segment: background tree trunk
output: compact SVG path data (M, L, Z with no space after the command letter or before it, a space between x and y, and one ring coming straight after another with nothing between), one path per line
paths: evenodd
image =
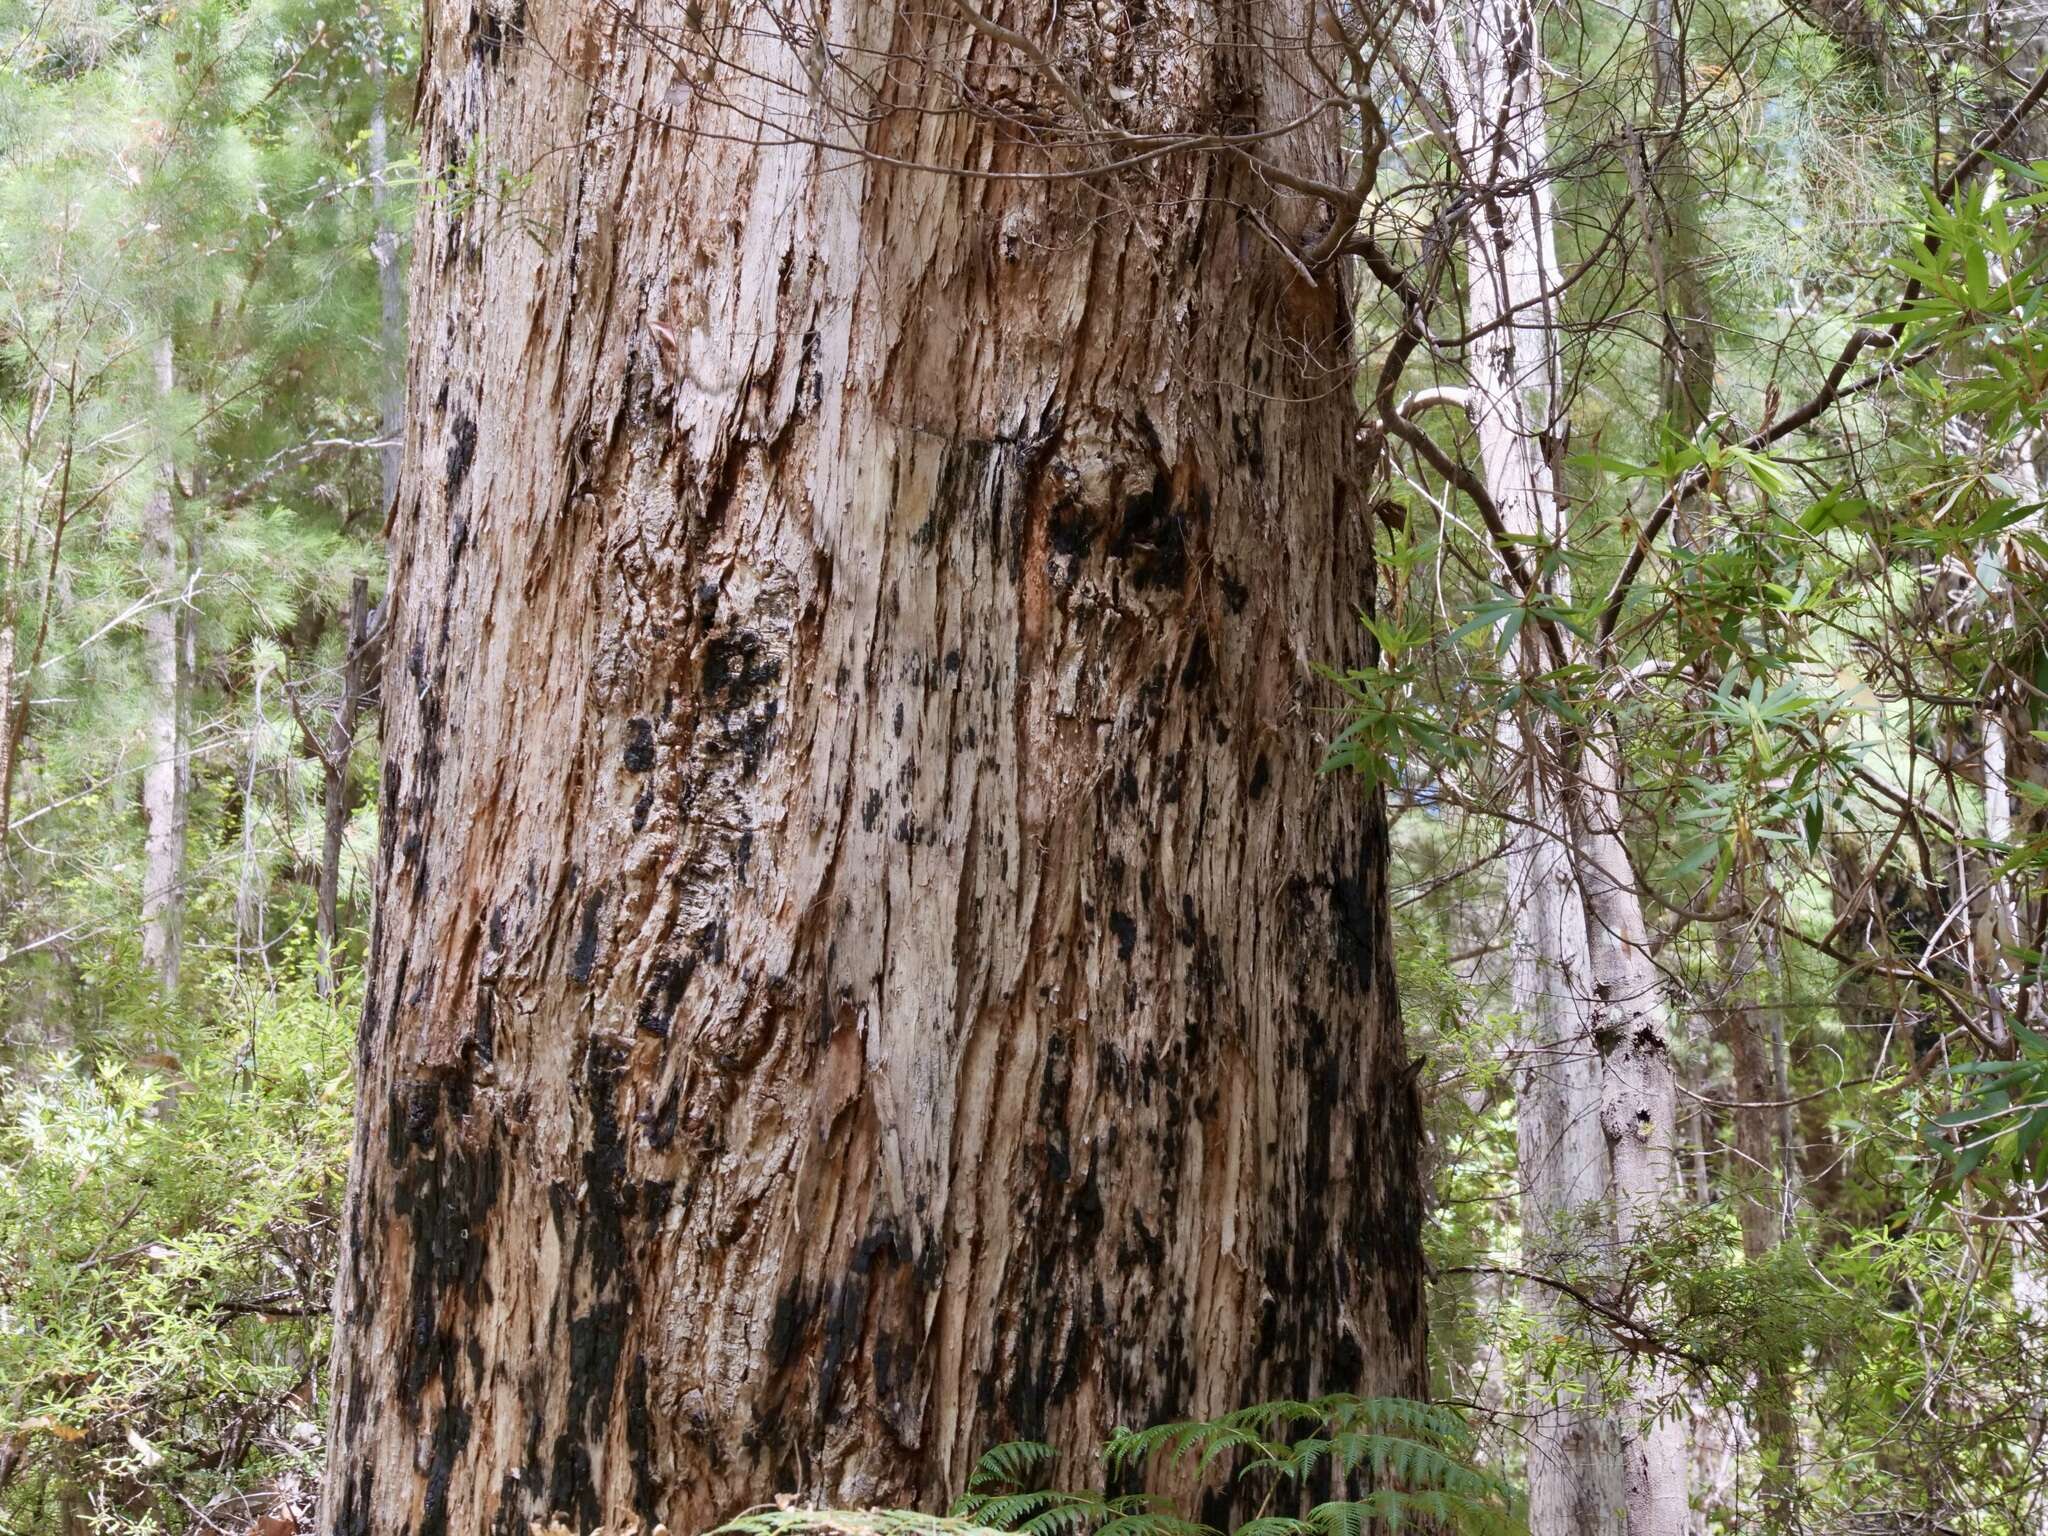
M1353 443L1348 296L1333 276L1312 287L1265 231L1301 232L1313 213L1224 158L1170 158L1122 180L989 179L1046 162L929 82L949 70L1012 92L1045 87L959 17L880 6L838 9L814 59L920 54L862 130L867 152L973 172L929 175L804 145L721 104L702 60L665 61L650 24L587 0L529 0L520 15L429 5L422 161L521 177L518 205L446 199L420 221L407 455L394 533L378 921L340 1299L334 1450L324 1531L515 1532L541 1512L692 1528L782 1490L852 1504L940 1502L992 1442L1029 1434L1081 1453L1109 1429L1285 1393L1423 1391L1418 1110L1394 1008L1381 809L1352 782L1320 777L1313 661L1361 664L1372 571ZM1146 110L1195 129L1293 121L1307 97L1262 38L1321 36L1284 5L1154 12L1160 44L1136 63ZM755 118L808 127L838 119L762 13L720 40ZM1334 179L1338 128L1327 112L1270 153ZM1005 20L1056 52L1105 37L1047 8Z
M346 622L340 696L326 732L319 732L301 716L300 724L307 746L321 762L323 773L322 851L316 886L316 930L320 954L319 989L323 996L331 995L336 985L336 954L339 938L340 869L351 812L351 772L359 722L382 651L382 627L372 620L366 578L354 578Z
M380 447L380 518L392 515L403 454L404 404L404 280L398 232L392 226L388 185L389 171L388 83L381 56L372 48L367 57L367 69L375 94L370 111L367 147L373 226L372 254L378 268L380 360L385 371L379 397Z
M1502 742L1517 791L1506 882L1516 930L1515 1001L1524 1014L1523 1070L1517 1077L1518 1140L1525 1176L1524 1224L1539 1273L1568 1267L1569 1245L1610 1235L1626 1246L1676 1191L1676 1130L1665 1004L1621 835L1621 755L1611 722L1597 719L1571 744L1554 715L1532 707L1527 723L1507 727ZM1457 156L1474 202L1466 228L1471 355L1469 405L1509 592L1521 588L1543 556L1569 540L1554 458L1563 439L1556 293L1561 285L1549 180L1540 18L1525 0L1472 0L1428 9L1432 54L1455 120ZM1664 1382L1645 1369L1618 1402L1592 1393L1544 1412L1530 1426L1531 1527L1536 1536L1575 1536L1626 1529L1630 1536L1679 1536L1685 1525L1685 1448L1681 1426L1661 1412ZM1530 618L1517 633L1520 665L1534 679L1575 658L1579 642ZM1559 600L1570 596L1563 565L1542 582ZM1556 1297L1542 1294L1531 1305L1554 1313Z
M1428 7L1432 62L1451 110L1462 173L1476 189L1509 184L1511 193L1477 193L1467 222L1468 330L1485 337L1474 349L1469 406L1484 482L1508 533L1528 541L1523 551L1563 541L1565 526L1548 449L1559 388L1552 293L1559 283L1550 185L1540 174L1546 148L1537 18L1518 0ZM1539 706L1502 721L1500 745L1513 788L1506 856L1506 895L1512 930L1512 997L1521 1025L1514 1082L1526 1258L1536 1273L1554 1275L1586 1268L1586 1248L1598 1235L1609 1167L1600 1114L1601 1061L1594 1042L1591 940L1573 830L1571 783L1560 720ZM1527 1463L1533 1536L1621 1536L1626 1503L1619 1429L1590 1376L1530 1420ZM1517 663L1532 680L1556 665L1538 625L1529 622L1518 634ZM1531 1284L1526 1304L1561 1329L1576 1330L1575 1307L1546 1285Z
M185 755L187 625L184 616L185 567L176 508L175 464L167 450L158 471L160 478L144 508L142 531L144 561L155 594L143 622L145 656L152 693L142 794L146 825L145 868L142 911L143 962L167 996L177 991L180 966L188 772ZM176 386L172 341L167 331L155 347L158 394L167 403Z

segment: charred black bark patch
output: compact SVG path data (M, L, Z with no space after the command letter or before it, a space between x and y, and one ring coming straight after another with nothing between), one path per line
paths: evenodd
M628 772L638 774L650 771L655 765L655 740L653 723L645 717L633 717L627 721L627 743L622 756L623 765Z
M798 1344L807 1327L814 1308L806 1288L800 1280L793 1280L778 1293L771 1319L767 1356L772 1369L784 1369L795 1357Z
M1371 1103L1355 1128L1354 1165L1364 1185L1350 1251L1355 1254L1387 1317L1390 1339L1416 1343L1416 1359L1403 1362L1418 1378L1407 1390L1421 1392L1421 1348L1425 1324L1423 1227L1424 1199L1416 1152L1424 1137L1420 1091L1415 1070L1395 1070L1389 1063L1375 1074Z
M1108 922L1116 941L1119 958L1127 963L1131 960L1137 943L1138 933L1136 922L1130 915L1119 910L1111 912Z
M448 502L453 503L458 496L474 463L479 435L476 423L467 413L458 411L451 426L445 469L445 494Z
M531 1520L522 1495L522 1469L515 1469L501 1479L497 1500L497 1508L491 1524L491 1536L524 1536Z
M393 1117L392 1130L403 1128L403 1140L422 1152L431 1151L435 1137L435 1123L440 1109L440 1090L438 1084L430 1080L419 1080L411 1085L405 1116L402 1122ZM391 1161L401 1162L405 1156L402 1143L396 1149Z
M847 1272L833 1289L825 1311L819 1371L818 1407L821 1415L829 1413L838 1378L846 1360L860 1348L877 1259L886 1253L890 1264L901 1262L894 1228L885 1220L858 1244Z
M1054 1252L1049 1245L1042 1258L1036 1293L1022 1304L1012 1337L1013 1350L1004 1405L1011 1430L1022 1439L1043 1439L1051 1412L1077 1388L1090 1334L1083 1317L1055 1284Z
M629 1464L634 1483L634 1509L642 1518L652 1522L656 1513L655 1507L660 1491L653 1464L656 1425L650 1402L649 1372L646 1355L636 1353L627 1386L625 1432Z
M770 697L758 709L748 712L738 725L728 722L724 732L725 743L741 760L743 773L750 778L755 773L766 756L778 710L778 702Z
M1092 550L1096 531L1090 520L1077 506L1064 506L1055 509L1048 521L1048 544L1056 555L1078 562L1086 559Z
M443 1135L442 1094L435 1082L418 1080L403 1093L394 1088L386 1109L387 1157L398 1170L392 1195L392 1212L403 1227L410 1264L407 1329L401 1373L407 1401L415 1403L429 1383L438 1380L451 1396L457 1390L460 1353L447 1299L453 1296L472 1308L480 1299L483 1267L489 1248L485 1230L502 1193L503 1168L498 1138L487 1131L479 1146L466 1134Z
M1269 786L1271 779L1270 764L1267 755L1262 752L1255 761L1251 779L1247 788L1247 798L1254 803L1261 799Z
M650 1149L664 1152L673 1144L679 1121L680 1097L680 1084L672 1082L658 1107L652 1111L644 1111L640 1117L645 1142Z
M468 1442L471 1430L471 1415L460 1403L451 1403L443 1409L435 1429L427 1476L421 1521L416 1536L448 1536L449 1524L448 1515L449 1489L455 1462Z
M1381 914L1375 899L1371 861L1363 861L1355 873L1346 874L1340 863L1332 866L1331 889L1335 962L1361 992L1370 991L1377 979L1381 946Z
M373 1500L373 1466L370 1458L362 1457L354 1478L345 1478L339 1510L333 1536L368 1536L372 1530Z
M593 1290L602 1292L614 1278L631 1280L625 1228L632 1214L633 1198L627 1177L627 1144L617 1113L618 1084L623 1072L624 1053L610 1042L592 1041L586 1049L585 1096L591 1119L589 1143L581 1164L586 1184L583 1219L576 1241L577 1256L588 1264Z
M661 1038L667 1038L677 1006L697 965L694 957L686 955L679 958L663 959L654 969L648 989L643 995L635 1026L642 1032Z
M627 1321L624 1308L616 1301L601 1303L572 1319L569 1328L569 1361L567 1419L570 1433L581 1431L591 1437L601 1436L615 1388ZM553 1490L559 1496L563 1490L558 1487Z
M626 1229L640 1200L627 1175L626 1140L618 1115L619 1084L624 1070L624 1051L609 1042L593 1040L586 1046L582 1095L589 1117L588 1145L582 1159L583 1187L580 1205L563 1205L556 1214L562 1227L573 1227L572 1265L584 1274L591 1304L569 1319L566 1419L552 1449L547 1491L552 1508L573 1513L584 1529L601 1523L603 1513L594 1479L589 1442L602 1439L611 1414L636 1294Z
M1177 590L1184 586L1190 567L1185 512L1175 506L1170 484L1163 470L1156 473L1150 487L1129 498L1123 505L1120 523L1110 544L1109 554L1126 562L1133 583L1143 589Z
M603 904L602 890L592 890L586 895L570 966L570 979L577 984L587 986L595 966L599 945L599 919Z
M781 661L769 652L759 636L749 630L737 630L713 637L705 647L701 670L701 692L728 712L746 708L762 690L780 681Z

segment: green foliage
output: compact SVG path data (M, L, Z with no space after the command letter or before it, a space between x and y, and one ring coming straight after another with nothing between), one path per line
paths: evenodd
M1964 1179L1995 1164L1994 1155L2004 1151L2011 1159L2004 1176L2048 1189L2048 1036L2015 1022L2015 1055L2011 1058L1956 1063L1942 1069L1943 1076L1956 1085L1963 1107L1929 1117L1923 1124L1928 1146L1948 1163L1956 1180Z
M1203 1486L1226 1476L1256 1508L1229 1536L1356 1536L1406 1527L1512 1536L1527 1529L1520 1499L1509 1483L1481 1469L1473 1433L1456 1410L1410 1400L1337 1395L1306 1402L1276 1401L1249 1406L1210 1421L1170 1423L1114 1435L1102 1451L1106 1479L1118 1485L1151 1475L1185 1489L1190 1473ZM1176 1510L1174 1499L1160 1493L1071 1492L1046 1486L1059 1457L1048 1443L1022 1441L999 1444L983 1454L944 1520L905 1511L859 1512L782 1507L750 1511L719 1527L713 1536L794 1536L811 1530L855 1536L967 1536L993 1530L1028 1536L1224 1536L1213 1528ZM1319 1478L1353 1492L1290 1513Z
M229 969L216 969L196 991L205 1009L191 1018L158 1017L144 1053L51 1053L0 1073L0 1413L0 1439L19 1459L0 1499L0 1524L34 1530L63 1508L80 1508L100 1530L183 1529L187 1506L291 1473L316 1477L323 1444L318 1415L337 1210L352 1118L352 1022L361 997L353 987L330 1000L317 997L304 942L288 952L274 991L243 986Z
M333 620L355 575L375 575L382 392L393 364L381 337L378 245L407 213L399 162L365 165L366 138L413 46L379 0L205 0L173 7L81 0L58 6L0 3L0 50L21 67L0 72L0 444L0 613L18 675L1 694L19 742L4 789L9 835L0 838L0 988L65 989L79 946L118 942L139 904L142 826L129 810L150 751L148 725L164 709L143 648L145 620L168 608L189 636L182 690L194 838L192 906L241 904L246 930L254 893L305 862L306 777L284 684L302 691L339 657ZM174 575L144 545L145 511L170 495ZM288 896L263 924L266 937L288 929L298 904ZM202 942L218 933L201 912L192 927Z

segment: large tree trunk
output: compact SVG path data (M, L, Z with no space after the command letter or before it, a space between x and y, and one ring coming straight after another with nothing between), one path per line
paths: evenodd
M180 971L189 771L185 760L187 652L189 633L185 618L185 568L176 507L175 465L167 451L144 511L141 533L146 574L154 590L143 624L144 652L151 691L142 794L146 831L142 916L142 957L165 996L176 992ZM172 342L167 331L153 350L158 394L168 401L176 386Z
M1311 287L1266 231L1301 232L1312 211L1261 187L1237 160L1172 157L1137 178L1003 179L1047 162L1020 144L1015 117L1056 99L1016 58L947 13L884 6L842 8L800 56L751 10L703 22L695 12L527 0L522 33L497 14L434 3L428 10L423 160L528 176L519 207L457 199L423 215L384 692L386 767L377 930L340 1298L333 1474L322 1529L358 1533L520 1531L531 1515L663 1521L678 1531L782 1491L852 1503L931 1503L954 1491L979 1451L1017 1434L1077 1452L1117 1424L1211 1412L1276 1393L1423 1391L1418 1107L1397 1024L1384 891L1384 820L1356 784L1320 777L1313 661L1359 664L1371 571L1362 504L1355 498L1346 294L1332 276ZM1250 45L1254 31L1236 8L1173 12L1142 59L1145 109L1198 129L1294 119L1305 103L1287 64ZM806 66L917 52L877 77L898 95L861 128L868 154L973 172L941 176L807 145L841 120L816 97ZM1334 114L1267 151L1327 177L1338 168ZM720 29L721 66L665 62L648 36ZM938 92L948 70L1011 102L1007 129ZM1008 17L1053 50L1098 46L1092 22ZM1257 33L1319 37L1285 4L1262 8Z

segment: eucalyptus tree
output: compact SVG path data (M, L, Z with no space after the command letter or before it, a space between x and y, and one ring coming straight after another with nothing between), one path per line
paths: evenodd
M381 885L340 1301L334 1444L323 1525L353 1532L514 1528L535 1517L690 1527L779 1491L863 1506L940 1500L988 1444L1023 1435L1081 1454L1110 1428L1285 1394L1423 1391L1417 1106L1393 996L1378 800L1319 772L1317 662L1363 663L1372 572L1342 245L1358 200L1345 137L1370 115L1343 87L1356 34L1310 4L1071 8L681 6L428 7L421 160L456 170L418 224L405 462L393 527Z

